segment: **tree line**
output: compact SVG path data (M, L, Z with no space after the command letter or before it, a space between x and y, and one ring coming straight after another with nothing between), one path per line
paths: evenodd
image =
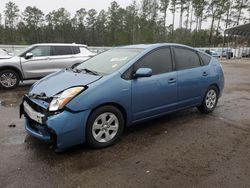
M244 23L250 22L250 4L248 0L139 0L133 0L127 7L123 8L115 1L110 4L108 10L102 10L98 12L94 9L87 10L81 7L73 16L64 8L52 11L45 15L42 10L34 6L27 6L22 12L14 2L10 2L6 3L4 12L0 16L0 44L29 44L47 42L62 42L71 43L73 42L96 46L111 46L141 43L172 42L181 43L197 47L204 46L217 46L222 43L224 29ZM171 24L166 23L168 18L171 18ZM175 25L177 19L179 23Z

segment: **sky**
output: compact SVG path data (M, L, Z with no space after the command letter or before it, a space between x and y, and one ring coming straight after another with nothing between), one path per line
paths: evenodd
M99 11L103 9L107 10L107 9L112 1L115 1L113 0L11 0L13 2L18 5L20 10L22 11L28 6L35 6L42 10L45 14L49 13L50 11L58 9L62 7L66 8L72 15L80 8L84 8L88 10L93 8ZM116 1L121 7L125 7L130 4L133 0L116 0ZM0 0L0 11L2 15L4 13L3 12L5 8L5 4L10 1L10 0Z
M21 12L28 6L35 6L40 9L46 14L47 14L53 10L56 10L62 7L66 9L70 12L72 17L74 16L75 12L81 8L85 8L87 10L95 8L98 12L103 9L107 11L110 4L113 0L11 0L13 2L18 5L19 8ZM131 1L133 0L115 0L117 2L120 6L124 8L133 2ZM0 0L0 13L4 15L5 5L6 3L10 1L10 0L5 0ZM172 15L168 10L167 25L169 25L172 23ZM177 11L176 16L175 23L175 27L179 26L179 15ZM203 24L203 28L209 28L209 22L204 22ZM137 0L138 3L141 0Z

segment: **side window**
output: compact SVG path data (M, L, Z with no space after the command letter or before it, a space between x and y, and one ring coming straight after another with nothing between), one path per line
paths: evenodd
M159 49L145 56L134 65L134 71L138 70L140 68L151 68L152 70L153 75L155 75L165 73L172 71L172 61L170 48L161 48L163 49Z
M53 55L69 55L73 54L72 50L70 46L54 46L53 49Z
M182 48L174 48L175 53L175 57L176 69L179 70L189 69L201 66L199 57L196 52L193 51L188 49Z
M80 52L80 48L77 46L73 46L72 49L74 53L75 54L79 54Z
M199 54L204 64L204 65L208 65L210 63L211 59L211 57L205 54L199 52Z
M91 53L88 49L84 47L80 47L80 53L86 55L92 54Z
M47 46L39 46L37 47L36 47L30 51L29 52L33 54L33 58L34 57L50 56L51 54L51 47Z

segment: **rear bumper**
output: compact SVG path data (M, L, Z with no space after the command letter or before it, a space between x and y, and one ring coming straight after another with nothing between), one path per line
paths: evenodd
M89 116L90 111L84 111L75 113L65 110L62 112L54 115L46 116L46 120L42 124L35 121L30 118L27 113L24 112L25 120L25 128L28 134L42 141L46 142L53 143L56 149L60 150L64 150L72 146L84 143L85 141L85 128L87 120L88 114Z

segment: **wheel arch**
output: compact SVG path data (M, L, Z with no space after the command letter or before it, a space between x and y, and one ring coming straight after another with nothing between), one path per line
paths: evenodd
M120 110L124 118L125 123L124 121L124 123L126 127L128 120L127 112L123 106L121 104L113 102L105 102L107 103L103 103L97 106L91 110L90 114L92 114L94 110L95 110L101 107L106 106L113 106Z
M15 71L18 75L21 81L22 79L23 81L23 76L21 72L18 68L11 66L2 66L4 67L0 67L0 71L9 70Z
M220 94L220 89L218 85L219 84L214 83L210 85L209 86L209 87L213 86L217 88L218 94L219 96Z

